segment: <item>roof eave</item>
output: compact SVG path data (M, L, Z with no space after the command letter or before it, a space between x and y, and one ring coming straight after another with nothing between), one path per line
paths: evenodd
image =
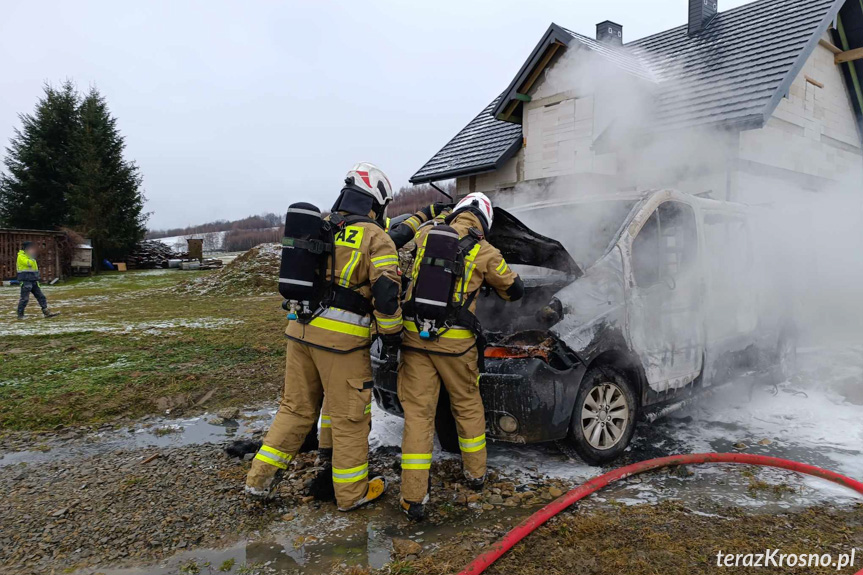
M499 120L510 121L506 118L501 117L504 111L516 98L519 87L523 85L535 68L540 63L549 47L556 42L568 47L573 37L557 24L552 23L502 95L499 101L492 111L492 116Z
M834 3L824 18L795 61L792 67L783 79L779 87L773 95L764 110L763 115L762 125L772 116L781 101L788 93L793 82L801 72L805 64L817 46L820 40L828 29L830 25L836 18L840 10L844 4L846 0L834 0Z
M474 175L492 172L498 170L503 164L516 155L523 143L523 139L520 134L507 149L495 162L451 170L420 176L415 175L410 178L409 182L414 185L433 182Z

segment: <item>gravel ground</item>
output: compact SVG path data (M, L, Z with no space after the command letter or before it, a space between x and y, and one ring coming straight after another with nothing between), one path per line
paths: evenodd
M0 488L7 499L0 509L0 525L4 526L0 540L0 571L12 573L45 573L54 569L102 563L124 563L161 557L192 545L216 545L227 542L235 534L257 528L271 519L272 512L246 503L241 492L242 467L226 458L217 446L196 446L158 451L118 452L88 459L24 466L16 465L0 470ZM148 458L157 454L157 458L144 464Z
M250 534L265 532L273 523L320 515L321 527L338 515L333 503L316 501L308 490L320 469L313 466L314 453L299 455L289 477L280 484L280 498L269 506L246 501L241 490L249 462L227 457L218 444L185 447L123 451L90 457L65 459L47 463L12 465L0 468L0 488L7 499L0 508L0 573L34 574L96 566L141 565L161 560L188 549L226 546ZM459 461L451 459L437 463L433 473L434 502L429 508L429 526L480 516L487 511L508 508L527 510L560 495L570 485L563 481L542 477L517 483L492 473L484 491L478 494L461 486ZM395 480L399 472L396 448L381 448L371 456L371 465ZM390 494L378 505L397 518L397 496ZM351 514L351 521L364 521L360 514Z

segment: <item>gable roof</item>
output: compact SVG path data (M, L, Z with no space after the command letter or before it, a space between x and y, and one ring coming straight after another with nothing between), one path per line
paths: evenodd
M522 142L522 125L496 120L490 113L500 98L496 98L417 172L410 180L413 184L452 178L468 174L475 174L495 170L516 153Z
M704 31L694 36L688 36L686 25L626 44L628 50L646 60L661 85L657 98L655 123L667 129L682 128L708 124L742 124L760 128L775 110L843 3L839 0L763 0L719 13Z
M553 24L548 29L505 91L410 179L413 184L494 170L517 152L522 140L521 127L519 123L524 96L561 48L587 49L624 71L658 85L655 124L663 130L712 125L726 125L745 129L761 127L770 117L846 0L760 0L716 15L706 29L697 35L690 36L685 25L617 47L605 44ZM470 136L470 147L464 148L463 134ZM459 167L455 175L450 166Z

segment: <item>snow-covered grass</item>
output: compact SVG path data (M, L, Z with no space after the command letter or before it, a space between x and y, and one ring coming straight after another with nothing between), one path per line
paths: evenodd
M0 405L0 428L46 428L164 411L164 406L187 408L209 393L207 406L240 405L276 396L282 383L284 359L284 318L278 297L200 296L179 291L178 284L213 272L182 272L175 269L103 274L44 288L52 309L62 313L58 318L43 319L34 300L24 321L14 319L18 288L0 288Z

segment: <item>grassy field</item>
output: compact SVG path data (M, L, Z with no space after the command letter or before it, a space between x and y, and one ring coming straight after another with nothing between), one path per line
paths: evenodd
M149 271L105 273L93 278L78 279L45 289L51 307L63 313L59 318L43 319L34 300L30 303L27 320L20 322L13 315L18 296L18 288L0 288L0 397L0 429L49 429L59 425L88 424L148 414L242 405L276 398L284 375L284 319L279 296L197 296L177 289L182 283L211 272L183 272L176 270Z

